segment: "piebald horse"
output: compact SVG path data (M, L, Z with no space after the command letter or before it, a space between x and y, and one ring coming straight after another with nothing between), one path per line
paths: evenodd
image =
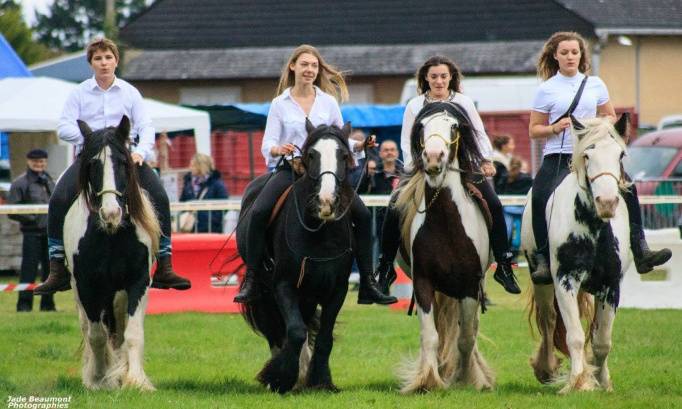
M546 211L552 284L533 284L533 301L537 325L541 335L541 343L531 362L536 378L543 383L558 381L559 360L554 353L555 347L570 358L570 375L560 393L567 393L574 390L613 389L606 360L612 345L611 333L620 294L620 282L631 261L629 226L627 209L619 191L629 188L622 171L621 160L626 151L626 146L621 136L627 128L627 115L623 115L614 127L606 118L580 120L572 119L573 151L572 170L558 186L548 201ZM536 267L534 256L536 245L532 229L532 206L525 206L522 225L522 247L532 273ZM581 324L581 316L590 321L587 338ZM588 359L587 348L591 341L593 359Z
M143 323L153 258L158 248L160 228L150 200L138 184L136 167L128 150L130 122L124 115L117 128L111 127L93 132L83 121L78 122L84 141L78 180L78 197L67 212L64 227L64 244L67 268L72 272L71 284L74 291L84 342L82 378L84 385L90 389L112 389L128 386L144 390L155 390L143 370L143 356L144 340Z
M477 337L479 322L479 308L483 292L484 273L490 264L489 232L484 216L464 185L465 174L478 177L481 159L472 125L464 110L454 103L433 103L425 106L417 116L411 138L414 161L414 168L409 180L401 188L397 203L402 218L402 257L410 260L416 306L420 322L421 344L419 357L413 362L406 363L400 372L403 382L401 392L406 393L449 387L452 383L471 384L478 390L493 388L494 376L477 348Z

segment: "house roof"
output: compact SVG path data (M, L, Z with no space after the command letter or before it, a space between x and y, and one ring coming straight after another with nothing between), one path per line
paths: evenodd
M594 37L594 29L590 22L556 2L545 0L491 0L481 1L459 0L405 0L397 2L393 0L298 0L294 2L283 2L279 0L159 0L120 31L120 37L133 47L141 49L210 49L295 46L304 43L316 45L380 45L543 40L557 30L572 30Z
M465 74L524 73L534 72L537 55L542 47L543 41L516 41L512 42L478 42L439 44L401 45L367 46L323 46L319 48L326 61L355 76L388 75L411 75L430 56L440 54L448 56L458 63ZM292 51L292 47L268 47L264 48L240 48L212 50L144 50L125 64L123 77L130 80L229 79L260 78L279 78L281 68Z
M594 25L598 33L629 34L682 34L682 2L677 0L557 0L556 1Z

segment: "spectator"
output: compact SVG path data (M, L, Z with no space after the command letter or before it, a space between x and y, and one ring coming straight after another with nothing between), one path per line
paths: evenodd
M210 156L200 153L196 153L190 161L190 172L184 176L183 186L180 201L220 199L227 199L229 195L225 186L221 178L220 172L215 169L213 160ZM199 211L196 218L197 223L196 232L203 232L222 233L222 227L223 211L215 210L211 211Z
M49 264L47 234L47 215L39 214L14 214L9 216L10 219L20 222L23 235L22 256L20 279L20 283L33 283L37 276L39 263L42 271L42 279L46 281L49 271ZM46 171L48 154L44 149L34 149L27 153L27 171L12 182L8 200L8 204L48 204L50 196L55 186L53 179ZM16 308L18 312L30 312L33 307L33 291L20 291ZM40 311L56 311L52 294L41 296Z
M366 162L368 166L372 165L372 160L375 166L380 161L375 147L367 147L367 156L365 157L364 152L357 152L354 148L353 153L353 157L356 163L356 165L350 173L350 182L353 187L357 185L364 169ZM363 144L367 138L367 134L361 129L354 129L349 136L349 138L352 144ZM359 190L358 193L363 194L363 190Z
M523 171L524 165L524 161L514 155L510 160L506 180L502 181L505 183L500 183L500 188L498 191L499 194L514 195L526 195L532 186L533 181L531 176Z
M397 143L392 140L386 140L380 144L379 155L379 160L372 158L368 158L368 171L359 189L359 194L366 194L387 195L391 194L398 184L403 167L398 161L399 153Z
M493 177L493 182L495 189L498 194L501 194L500 187L506 183L511 158L515 149L515 142L512 136L505 134L494 136L493 141L493 149L492 160L497 172Z

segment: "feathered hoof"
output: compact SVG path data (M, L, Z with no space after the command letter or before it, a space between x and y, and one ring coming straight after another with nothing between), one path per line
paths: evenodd
M595 390L598 384L595 377L594 378L593 372L589 370L585 370L579 375L572 379L569 379L569 381L558 393L561 395L565 395L571 392L576 391L591 391Z
M124 381L122 386L125 388L136 389L145 392L152 392L157 390L152 383L146 377L141 379L127 378Z
M265 387L269 390L281 394L285 394L293 389L297 381L297 374L290 376L284 373L279 373L266 366L257 376L257 380Z
M402 394L423 393L439 389L445 389L448 385L443 381L438 372L430 368L429 369L406 381L400 391Z
M561 359L555 357L553 362L550 362L546 364L541 364L538 359L530 358L530 364L533 369L535 377L540 383L545 384L550 384L555 383L558 375L559 368L561 364Z

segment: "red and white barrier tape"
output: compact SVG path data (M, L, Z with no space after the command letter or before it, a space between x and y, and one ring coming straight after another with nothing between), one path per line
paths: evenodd
M31 291L35 289L39 284L30 283L26 283L14 284L10 283L8 284L0 284L0 292L10 292L27 291Z

